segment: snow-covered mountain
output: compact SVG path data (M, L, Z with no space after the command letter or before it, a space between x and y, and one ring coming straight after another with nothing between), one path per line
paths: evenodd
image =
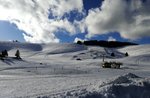
M61 98L149 98L150 96L150 45L145 45L131 46L120 48L107 48L90 46L86 46L74 44L65 43L61 44L53 44L55 43L47 44L37 44L14 42L0 42L0 50L8 50L8 57L3 60L0 60L0 98L17 98L15 97L24 98L54 98L52 97ZM105 55L105 61L115 61L123 63L120 69L102 68L101 63L102 65L102 59ZM19 48L22 60L14 59L17 48L18 50ZM115 57L111 57L111 52L115 53ZM125 55L127 51L129 55L127 58Z

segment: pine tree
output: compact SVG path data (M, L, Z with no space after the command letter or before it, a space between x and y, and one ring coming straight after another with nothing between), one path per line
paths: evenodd
M8 57L8 53L7 50L5 50L1 52L1 55L4 57Z
M129 55L126 51L125 56L129 56Z
M8 57L8 53L7 50L4 50L5 57Z
M20 55L20 51L18 50L17 50L15 55L17 59L21 59Z
M77 44L82 45L82 42L81 41L77 41Z
M111 56L115 57L115 54L113 53L111 53Z

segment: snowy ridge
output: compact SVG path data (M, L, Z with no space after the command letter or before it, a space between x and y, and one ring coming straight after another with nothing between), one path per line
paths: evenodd
M62 53L75 52L83 50L86 50L88 48L85 46L83 46L75 44L71 44L67 43L63 44L58 44L54 43L56 44L48 44L43 46L43 52L47 52L47 54L58 54Z
M0 49L1 51L5 49L7 50L18 49L24 49L34 51L41 51L42 49L41 45L39 44L23 43L17 42L0 42Z
M118 49L118 51L123 52L124 51L128 52L130 56L128 58L124 58L124 62L125 61L129 63L132 63L133 65L133 63L137 65L141 64L148 65L149 65L150 57L150 45L139 45L137 46L131 46L120 49Z
M149 44L147 45L143 45L129 46L118 50L122 52L124 51L126 51L132 56L137 56L141 55L150 54L150 48L149 50L150 45Z

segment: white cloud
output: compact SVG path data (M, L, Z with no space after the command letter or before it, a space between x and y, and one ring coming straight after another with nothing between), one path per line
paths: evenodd
M83 39L76 37L74 40L75 44L76 43L79 41L83 42L86 41L87 41L87 39Z
M73 25L75 24L70 23L67 19L63 19L63 20L59 17L62 17L65 13L69 13L70 11L77 10L78 12L82 12L83 6L82 0L0 0L0 20L10 21L8 22L13 23L14 23L19 29L24 31L24 39L29 42L34 42L38 43L45 42L59 42L59 41L58 37L57 39L54 33L60 29L66 30L67 32L71 32L71 34L75 34L76 33L76 29ZM48 19L50 12L53 16L57 16L57 18L55 19Z
M24 35L24 39L29 42L34 42L38 43L45 42L43 43L54 42L59 42L59 39L55 36L55 32L62 31L67 31L69 35L73 35L79 33L88 33L85 38L89 38L96 35L109 33L110 32L119 32L122 37L124 38L131 39L135 39L140 38L146 36L150 36L150 5L150 0L145 0L145 2L144 3L139 0L104 0L101 7L89 10L89 13L86 17L83 10L83 1L81 0L0 0L0 20L10 21L8 22L13 23L20 29L26 33L22 34ZM75 20L72 22L68 21L67 17L61 17L63 16L70 13L72 11L76 11L84 16L83 17L83 18L79 20ZM52 18L48 19L49 15L53 15L51 16L56 18Z
M85 20L83 19L79 21L74 20L76 21L74 21L74 26L75 26L77 30L80 30L76 32L84 33L86 29Z
M111 32L120 32L120 35L125 38L131 39L135 39L140 38L146 36L150 36L150 5L150 0L146 0L145 2L142 2L142 0L105 0L100 8L92 9L90 10L88 15L86 18L86 25L89 33L88 33L87 37L91 37L98 34L105 34Z
M84 42L86 40L76 37L74 40L75 44L76 43L79 41Z
M108 41L116 41L116 39L111 36L108 38Z
M81 14L82 13L83 5L83 4L82 0L49 0L52 2L51 5L51 7L52 5L51 10L55 17L56 16L63 16L65 12L66 13L67 13L74 10L78 10Z

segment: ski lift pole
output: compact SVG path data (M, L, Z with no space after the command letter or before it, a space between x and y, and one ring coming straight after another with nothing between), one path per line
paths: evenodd
M105 60L105 55L103 53L103 57L102 61L104 62L105 61L104 58Z

